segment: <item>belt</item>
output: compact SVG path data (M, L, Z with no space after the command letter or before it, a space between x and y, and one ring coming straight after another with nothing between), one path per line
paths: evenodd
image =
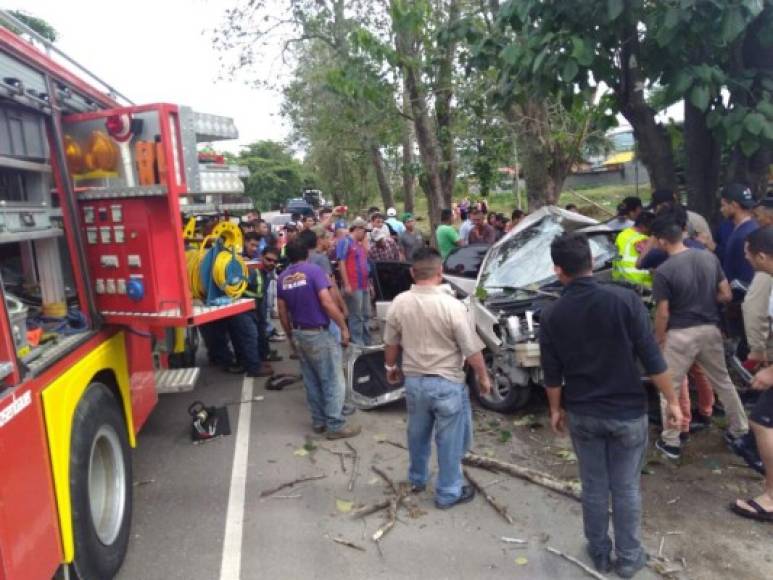
M325 326L310 326L298 325L294 325L291 327L295 330L308 331L322 331L327 329L329 327Z

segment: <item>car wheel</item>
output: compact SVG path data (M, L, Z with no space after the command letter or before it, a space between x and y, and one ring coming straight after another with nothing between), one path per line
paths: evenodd
M74 568L81 580L99 580L115 577L127 552L132 510L132 471L126 427L118 402L108 387L99 383L92 383L79 403L74 415L71 446L70 471L70 484L75 552Z
M467 368L467 385L477 398L480 404L485 408L502 413L512 413L524 407L530 399L532 387L530 383L523 385L513 384L504 373L498 371L492 367L492 357L487 351L484 355L492 386L492 390L490 394L483 396L479 394L477 379L472 369Z

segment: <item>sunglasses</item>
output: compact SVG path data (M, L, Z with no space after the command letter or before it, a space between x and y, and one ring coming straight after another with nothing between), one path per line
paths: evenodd
M263 257L263 261L264 261L271 264L272 263L276 263L277 261L276 259L267 257Z

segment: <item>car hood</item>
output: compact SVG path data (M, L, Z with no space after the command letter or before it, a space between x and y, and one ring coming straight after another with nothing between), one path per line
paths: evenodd
M550 253L550 243L558 235L566 231L582 230L588 233L594 258L594 268L615 257L614 246L605 234L610 229L602 225L599 231L599 222L591 218L553 206L545 206L529 215L503 238L491 247L481 267L475 288L484 290L486 295L494 295L500 292L501 287L511 287L535 289L556 280Z

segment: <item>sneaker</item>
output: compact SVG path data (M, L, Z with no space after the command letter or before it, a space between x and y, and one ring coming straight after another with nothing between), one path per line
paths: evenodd
M591 559L596 570L602 574L610 572L612 568L611 559L611 550L608 550L606 553L598 554L592 551L590 545L586 545L586 550L588 555Z
M342 410L342 415L347 416L354 414L357 410L355 406L350 404L344 404Z
M422 484L420 485L416 484L412 484L411 483L410 488L411 493L416 494L422 493L427 490L426 489L426 484Z
M271 350L264 360L267 362L279 362L283 360L283 356L279 355L277 351L273 350Z
M353 426L351 425L347 425L338 431L328 431L326 437L329 440L335 440L339 439L350 438L359 435L361 431L361 427L358 425Z
M709 428L711 424L710 417L709 422L705 422L700 415L696 419L692 420L689 425L689 434L697 433L705 430Z
M326 425L313 425L312 427L312 431L316 434L321 434L325 433L326 429Z
M622 578L631 578L638 573L641 569L645 567L650 557L643 551L640 557L636 562L628 562L617 560L614 567L616 574Z
M471 486L462 486L461 494L456 500L450 503L446 504L441 504L435 501L435 505L437 509L448 509L460 504L467 503L471 501L475 496L475 489Z
M656 449L663 455L667 458L672 460L676 460L680 459L681 455L681 448L676 446L667 445L662 439L658 439L655 444Z
M283 334L276 332L272 334L271 334L268 339L271 342L283 342L286 340L286 336L282 333Z
M272 376L274 373L273 369L268 365L263 365L255 371L250 371L246 373L247 377L259 378Z

